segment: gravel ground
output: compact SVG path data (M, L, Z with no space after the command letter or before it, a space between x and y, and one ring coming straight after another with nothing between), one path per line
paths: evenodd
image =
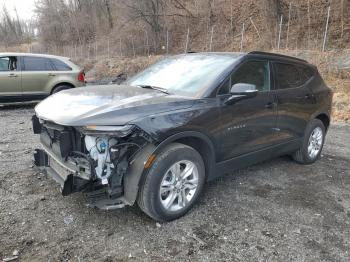
M106 212L85 207L83 195L77 194L67 197L61 196L57 184L49 178L39 173L32 165L32 151L39 145L38 138L32 134L30 118L33 113L33 106L0 107L0 259L15 257L22 261L164 261L195 260L210 261L350 261L350 125L333 124L328 135L322 158L315 164L308 166L297 165L287 157L275 159L235 172L207 185L200 201L188 215L171 223L159 224L151 220L136 207L132 207Z

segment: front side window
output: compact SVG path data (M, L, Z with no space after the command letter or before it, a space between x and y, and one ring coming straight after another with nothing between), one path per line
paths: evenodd
M275 66L277 85L278 89L296 88L297 87L301 86L303 83L303 81L301 73L296 66L290 64L276 63Z
M17 58L15 57L0 57L0 71L13 71L17 70Z
M52 65L50 61L51 60L47 58L35 57L23 57L23 70L26 71L52 71L54 70Z
M188 55L183 55L167 58L153 65L125 82L125 84L135 86L146 85L157 86L165 89L171 93L191 97L200 97L210 88L217 83L219 77L232 65L236 62L239 56L227 55L218 55L212 54L208 55L202 54L186 54Z
M270 76L269 63L266 61L249 61L240 66L231 76L231 83L225 82L219 91L219 95L224 94L228 94L232 86L239 83L251 84L255 85L258 91L270 91Z

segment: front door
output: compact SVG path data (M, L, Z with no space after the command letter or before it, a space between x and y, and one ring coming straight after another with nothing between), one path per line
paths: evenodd
M22 92L21 89L21 73L19 69L18 71L17 64L17 57L11 57L5 56L0 58L0 102L14 102L21 101Z
M221 118L223 126L221 143L222 147L220 160L226 160L273 145L276 141L276 107L274 98L270 91L271 87L271 81L270 66L268 61L260 60L253 60L245 62L235 70L228 81L228 85L218 92L222 106L221 109ZM232 104L224 104L230 96L229 90L233 85L239 83L254 84L258 90L258 94L254 97L241 100Z

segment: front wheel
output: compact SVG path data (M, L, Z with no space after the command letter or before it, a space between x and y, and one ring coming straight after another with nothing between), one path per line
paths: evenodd
M155 160L147 175L139 193L138 202L139 207L149 216L158 221L170 221L178 218L187 213L198 199L203 187L205 179L205 167L201 155L194 149L185 145L177 143L173 143L166 147L158 156Z
M313 119L309 124L306 129L302 145L300 149L293 154L293 157L296 162L303 164L310 164L315 162L320 156L323 148L325 137L325 128L323 122L318 119Z

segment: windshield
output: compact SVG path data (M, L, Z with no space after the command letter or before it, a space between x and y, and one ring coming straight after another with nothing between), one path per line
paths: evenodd
M136 86L151 86L160 87L173 94L192 97L201 97L207 89L211 87L217 80L217 79L224 70L235 62L239 56L219 54L186 54L167 58L160 61L141 72L125 82L125 84Z

